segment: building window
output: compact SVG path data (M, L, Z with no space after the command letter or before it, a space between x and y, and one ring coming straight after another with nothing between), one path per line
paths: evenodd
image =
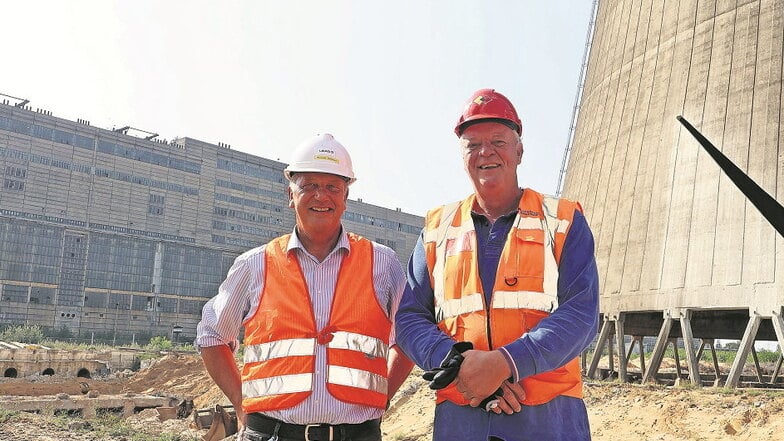
M159 205L163 205L164 203L164 197L163 195L155 194L151 193L149 196L149 203L152 204Z
M27 170L23 168L19 167L11 166L6 166L5 171L5 175L11 177L19 178L23 179L26 178L26 174Z
M22 181L10 179L4 179L4 189L8 190L17 191L23 191L26 184Z
M148 214L152 215L159 216L163 215L164 211L164 195L151 193L149 195Z

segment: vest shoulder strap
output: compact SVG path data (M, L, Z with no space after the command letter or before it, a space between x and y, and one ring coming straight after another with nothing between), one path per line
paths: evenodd
M547 195L543 195L542 206L545 226L547 230L546 233L551 242L555 245L554 250L556 261L560 263L560 259L565 239L572 224L575 210L582 212L582 208L578 202L573 201L563 198Z
M441 247L447 235L447 230L452 223L463 201L458 201L447 205L442 206L428 212L426 218L426 233L425 242L435 242L437 249Z

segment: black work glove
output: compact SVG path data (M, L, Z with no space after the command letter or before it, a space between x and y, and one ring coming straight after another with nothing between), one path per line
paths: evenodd
M424 373L423 378L431 383L429 387L434 390L442 389L452 383L457 376L461 364L464 359L462 353L473 348L472 342L459 342L454 344L440 366Z
M462 353L473 348L472 342L459 342L454 344L442 363L440 367L427 371L423 375L423 379L430 382L429 387L434 390L442 389L452 383L457 376L461 365L464 359ZM496 406L489 407L491 402L497 403L497 396L502 396L503 392L502 388L498 388L494 394L482 400L482 402L478 405L487 411L489 411Z

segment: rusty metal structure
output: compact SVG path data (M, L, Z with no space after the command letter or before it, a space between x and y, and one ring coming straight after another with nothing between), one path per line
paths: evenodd
M655 380L667 345L682 342L691 383L702 384L698 360L704 349L714 350L715 339L740 339L739 351L728 374L720 375L714 352L715 384L737 388L749 352L756 358L754 341L773 341L784 348L784 240L675 118L681 114L760 187L780 203L784 198L784 125L782 119L784 64L784 0L600 0L596 11L585 78L580 88L579 109L565 160L561 194L581 202L595 236L603 321L597 342L597 355L604 346L617 347L620 378L627 380L627 365L631 349L646 337L656 337L650 364L642 367L642 382ZM780 384L781 357L774 372L765 378L757 368L760 383ZM587 374L594 375L599 358L594 356Z

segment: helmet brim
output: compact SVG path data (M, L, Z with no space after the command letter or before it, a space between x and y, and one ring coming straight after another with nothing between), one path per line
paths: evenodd
M304 168L300 169L293 170L286 168L284 171L284 175L288 181L292 181L293 176L298 173L320 173L331 174L339 177L345 180L349 185L353 184L356 180L356 178L352 176L345 176L341 174L331 173L323 170L317 169Z
M462 135L464 130L473 125L485 122L496 122L505 125L514 131L520 136L522 133L520 125L516 122L512 120L504 118L500 118L496 115L482 114L474 115L470 118L463 121L455 127L455 132L458 137Z

